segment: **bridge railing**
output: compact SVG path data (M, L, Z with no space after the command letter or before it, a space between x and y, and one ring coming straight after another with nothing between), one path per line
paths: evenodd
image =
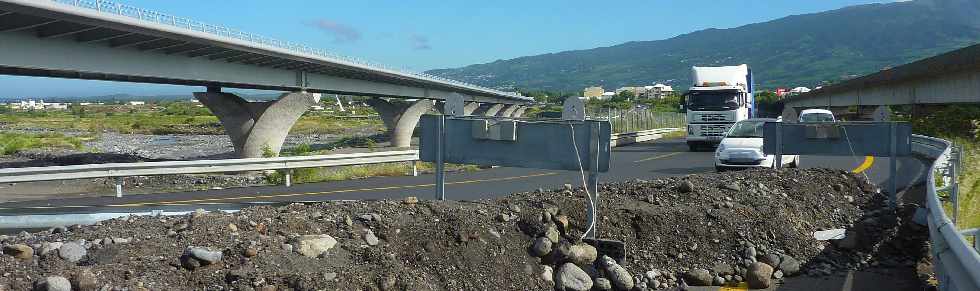
M959 231L954 223L958 210L958 191L957 175L959 155L949 141L926 136L914 135L912 139L914 152L918 154L934 160L927 177L926 186L927 190L926 201L928 211L927 218L930 235L934 269L942 291L953 291L980 290L980 246L977 242L979 231L975 229ZM953 220L948 216L944 208L943 200L948 200L953 214ZM966 236L971 236L975 242L972 246L966 241Z
M254 34L230 28L154 11L106 0L48 0L61 4L98 11L104 13L128 17L147 22L216 35L252 43L325 58L332 62L351 64L393 74L406 76L438 83L442 83L474 90L489 92L498 95L525 98L518 93L501 91L476 85L403 68L395 68L382 64L367 61L334 53L300 44Z
M186 174L193 174L279 170L285 170L285 186L291 186L291 170L300 168L329 167L401 162L411 162L413 166L413 174L418 174L414 167L419 158L418 150L363 153L285 157L213 160L178 161L94 164L62 166L16 168L0 168L0 183L10 183L101 178L116 178L116 197L122 196L122 186L121 179L125 177Z

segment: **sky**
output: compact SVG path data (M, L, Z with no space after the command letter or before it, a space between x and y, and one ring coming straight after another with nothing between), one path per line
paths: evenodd
M641 0L618 1L540 0L449 1L443 0L363 0L359 1L239 0L190 1L186 0L129 0L122 3L320 48L341 54L416 71L456 67L524 56L616 45L624 42L663 39L707 28L728 28L800 14L813 13L861 4L892 1L856 0ZM182 94L202 89L193 87L5 76L0 76L0 97L89 96L121 93L139 95Z

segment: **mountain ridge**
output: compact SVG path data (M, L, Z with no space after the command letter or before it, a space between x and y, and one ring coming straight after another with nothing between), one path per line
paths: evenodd
M433 74L496 88L565 91L579 91L586 86L601 85L608 90L630 85L647 85L657 82L667 82L682 89L689 86L691 65L732 65L747 63L753 67L758 85L764 89L799 86L817 86L826 81L838 81L977 43L980 37L980 1L962 0L918 0L903 2L863 4L823 12L793 15L769 21L749 24L731 28L708 28L661 40L631 41L611 46L526 56L451 69L440 69L428 71Z

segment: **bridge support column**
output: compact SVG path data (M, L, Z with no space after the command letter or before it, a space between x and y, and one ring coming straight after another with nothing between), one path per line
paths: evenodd
M485 116L489 117L496 116L500 110L504 108L504 104L485 103L481 105L478 109L474 110L473 115L481 116Z
M500 110L497 114L498 117L512 117L512 114L521 106L517 104L511 104L505 106L504 109Z
M889 107L887 106L877 106L873 112L872 111L871 119L874 121L883 122L890 121L891 119L891 111Z
M469 102L464 105L464 115L468 116L473 114L477 109L481 107L481 104L477 102Z
M257 102L250 102L236 95L209 88L209 92L200 92L194 93L195 98L210 109L212 113L218 117L234 146L236 154L242 158L254 158L263 157L266 152L278 156L289 130L301 116L313 105L319 102L319 96L315 94L303 93L288 93L281 95L278 100Z
M781 115L783 123L784 122L790 123L794 123L798 122L799 118L797 110L793 107L785 106L783 111Z
M527 108L527 106L521 106L513 112L511 116L511 117L515 118L519 118L523 116L524 113Z
M382 119L386 127L391 140L391 147L403 148L410 147L412 136L421 116L427 112L435 106L435 101L423 99L412 102L395 102L378 98L371 98L365 102L377 111Z

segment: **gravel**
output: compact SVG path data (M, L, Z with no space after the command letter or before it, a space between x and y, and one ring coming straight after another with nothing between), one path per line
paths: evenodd
M600 238L624 241L626 248L625 260L615 261L599 248L595 259L579 238L585 230L585 193L580 188L515 194L495 200L467 201L349 201L250 207L233 214L195 212L184 216L165 217L145 216L114 219L92 226L70 226L66 230L13 234L2 240L4 255L0 256L0 290L30 290L42 277L82 278L110 288L161 290L474 290L492 286L501 290L589 290L608 281L612 288L670 288L693 283L686 274L693 269L713 285L719 277L727 284L750 279L779 284L777 270L785 276L825 276L839 271L869 269L876 265L908 268L929 261L925 228L909 222L917 206L908 204L894 211L885 209L885 197L864 184L863 178L841 171L788 169L777 171L766 169L600 185ZM75 264L51 255L33 256L35 244L39 252L45 242L73 242L86 241L87 255ZM852 248L840 248L837 243L813 239L813 231L847 227L860 244ZM780 263L765 270L758 261L771 261L777 255ZM496 219L499 213L518 213L509 222ZM532 253L534 245L544 239L552 245ZM380 243L369 247L366 233L374 234ZM560 230L555 220L567 216L568 226ZM742 191L733 191L719 186L737 183ZM93 243L97 240L113 242L124 237L129 243ZM681 193L680 185L691 183L691 192ZM755 258L746 259L747 249L755 248ZM660 205L645 202L653 195ZM849 204L843 195L853 196L854 202ZM827 185L841 184L839 192Z

